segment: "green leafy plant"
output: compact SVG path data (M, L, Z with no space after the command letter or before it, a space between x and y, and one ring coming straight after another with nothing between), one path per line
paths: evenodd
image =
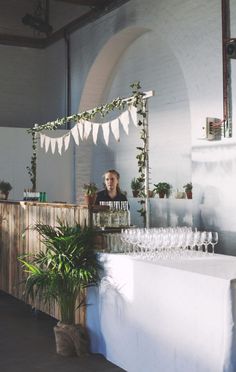
M98 261L96 253L93 247L93 231L86 227L82 228L78 223L71 227L65 222L58 220L58 224L55 228L47 224L37 223L31 228L38 232L45 249L38 252L32 255L28 255L18 258L26 272L27 276L25 283L25 290L26 296L33 299L38 295L44 299L45 303L49 303L51 300L55 300L60 309L62 322L66 324L74 324L75 320L76 305L76 301L79 294L83 297L79 305L80 306L85 304L83 293L84 288L98 283L100 265Z
M169 183L165 182L159 182L158 184L154 184L154 188L153 190L155 194L159 194L160 197L165 197L163 196L169 197L171 189L171 185Z
M193 189L192 182L185 184L183 187L186 193L187 192L192 192L192 187Z
M0 191L2 195L4 195L5 200L9 199L8 198L9 193L12 189L12 187L10 183L9 182L5 182L3 179L1 182L0 180Z
M131 181L131 187L133 194L134 198L135 197L139 196L142 191L144 190L144 186L143 181L138 178L133 178Z
M98 190L98 188L96 184L94 183L90 183L88 184L84 184L83 188L85 196L86 195L87 195L91 196L96 194Z
M192 182L188 182L190 183L185 184L183 187L187 196L188 199L192 199L192 191L193 185L192 187Z
M37 135L35 131L33 131L31 132L32 138L32 152L31 161L31 165L26 167L27 170L30 177L30 179L32 186L32 191L35 192L36 190L37 172ZM35 128L37 128L37 125L35 125Z
M7 194L12 190L12 187L10 183L9 182L5 182L3 179L1 182L0 180L0 191L4 194L8 193Z

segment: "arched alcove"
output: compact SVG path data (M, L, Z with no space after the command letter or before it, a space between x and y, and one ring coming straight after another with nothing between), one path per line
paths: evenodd
M78 112L80 112L98 106L103 103L103 97L106 97L106 92L108 91L117 67L119 61L126 50L135 40L145 33L149 31L147 28L139 27L129 27L112 36L103 47L96 58L88 74L79 105ZM93 169L91 165L92 161L92 148L93 144L89 140L84 143L82 142L76 151L76 178L77 202L81 194L81 190L84 183L93 178ZM107 161L111 162L113 154L109 152L103 159L105 165Z

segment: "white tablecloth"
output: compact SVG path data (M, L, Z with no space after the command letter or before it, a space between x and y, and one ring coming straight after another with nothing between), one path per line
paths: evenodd
M106 272L99 288L89 288L88 298L87 323L91 340L91 351L102 354L109 360L129 372L236 372L236 333L235 329L236 309L236 257L217 255L201 258L190 258L183 260L154 263L143 261L119 254L100 254Z

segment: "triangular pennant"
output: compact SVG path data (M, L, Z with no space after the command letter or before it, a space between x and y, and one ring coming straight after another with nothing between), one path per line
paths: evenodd
M111 129L116 141L119 141L120 140L119 125L119 119L115 119L110 123L111 125Z
M84 124L84 139L88 139L89 135L91 131L91 122L87 121L85 121Z
M127 135L129 134L129 121L127 122L124 121L120 123L122 124L124 130Z
M131 117L131 119L134 125L137 126L138 126L138 121L137 112L137 108L134 106L130 106L129 109L129 113Z
M92 129L93 141L95 145L97 143L98 131L100 126L101 125L97 123L95 124L94 122Z
M84 137L84 123L85 122L81 121L77 123L79 134L82 141Z
M44 145L45 137L45 135L40 133L40 143L41 149Z
M68 133L64 138L64 142L65 150L66 152L69 146L70 140L70 133Z
M49 148L50 144L51 140L50 142L51 138L47 136L45 136L45 152L47 152Z
M108 121L107 123L103 123L102 126L104 139L107 146L108 146L109 140L109 136L110 130L109 126L110 124Z
M51 149L53 155L55 152L56 142L56 138L51 138L50 143L51 141Z
M76 144L79 145L79 137L78 128L76 124L71 130L71 132L75 141Z
M61 156L62 153L63 139L63 137L58 137L60 138L57 138L58 151Z

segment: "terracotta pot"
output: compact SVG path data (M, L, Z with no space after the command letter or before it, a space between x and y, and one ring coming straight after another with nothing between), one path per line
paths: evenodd
M84 195L84 201L86 205L93 205L95 202L96 198L96 194L92 195Z
M187 191L189 192L186 192L187 199L192 199L192 191Z
M164 198L165 196L165 192L159 192L158 195L159 193L159 198Z
M138 197L139 195L139 191L135 190L132 190L133 196L134 197Z

